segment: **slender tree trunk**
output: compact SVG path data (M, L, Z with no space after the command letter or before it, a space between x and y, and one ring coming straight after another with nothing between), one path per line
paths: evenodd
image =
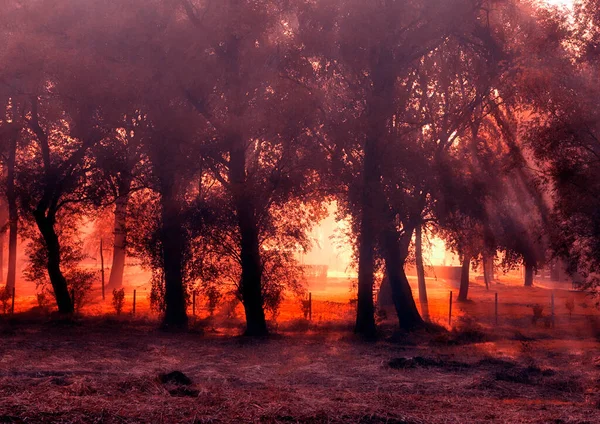
M119 197L116 201L114 216L114 242L112 263L108 285L109 290L122 287L125 262L126 258L127 228L127 211L131 186L131 178L127 177L123 177L119 189Z
M535 270L535 266L532 262L525 261L525 273L524 286L527 287L532 287L533 285Z
M465 254L463 258L461 272L461 277L459 293L457 301L462 302L466 301L468 297L469 283L469 276L471 259L470 255Z
M428 303L427 296L424 265L423 259L422 246L422 228L420 224L415 230L415 252L416 268L418 280L419 298L420 303Z
M422 226L418 225L415 230L415 253L416 269L418 281L419 299L422 315L425 320L429 320L429 314L427 293L425 275L422 247Z
M0 233L0 280L3 279L4 273L4 257L5 237L5 232L3 231L1 232Z
M408 253L408 243L404 240L401 241L399 234L391 221L384 230L382 237L382 247L387 273L391 286L393 299L399 322L400 329L408 331L421 327L425 324L415 303L411 288L405 273L404 268L405 261ZM412 236L412 230L410 233L403 236L409 241Z
M230 153L230 180L232 184L233 195L240 234L240 251L242 272L240 286L241 295L246 317L246 335L254 337L267 336L268 332L263 305L262 286L262 264L260 254L259 229L256 219L256 214L251 195L253 194L247 192L245 154L241 137L232 138L232 145Z
M54 217L47 217L41 212L35 212L34 214L38 228L43 238L46 247L48 260L47 265L47 270L54 293L59 313L68 315L74 313L74 305L69 293L67 282L60 268L61 263L60 252L60 245L59 240L54 228Z
M181 222L181 217L179 201L176 195L175 181L171 180L161 185L161 215L162 220L161 237L165 284L165 314L163 320L163 326L170 328L186 328L188 323L186 309L185 290L183 284L183 263L184 241L184 231Z
M7 196L9 216L9 237L8 260L8 267L6 287L10 290L15 287L16 277L17 242L18 218L18 212L16 195L15 190L15 173L16 155L18 134L16 134L11 139L10 147L7 164Z
M485 283L486 288L488 291L490 286L491 280L491 271L490 267L491 263L491 258L490 258L486 255L484 255L482 260L483 266L484 281Z
M358 249L359 253L358 264L358 291L357 314L355 329L355 333L367 338L373 338L376 334L376 326L374 316L373 291L374 279L374 258L376 238L375 222L376 218L375 207L375 190L373 186L377 183L377 167L373 141L367 141L365 147L364 166L364 188L362 194L362 214L360 224L360 232L358 240Z

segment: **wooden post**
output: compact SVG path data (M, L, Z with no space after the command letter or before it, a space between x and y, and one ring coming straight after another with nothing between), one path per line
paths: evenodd
M15 306L15 296L16 290L15 292L15 288L13 285L12 290L12 301L11 310L11 314L14 314Z
M555 324L555 302L554 291L552 291L551 294L551 324L553 328Z
M449 302L449 315L448 320L449 326L451 326L452 318L452 301L453 293L454 292L450 291Z
M102 300L105 300L105 275L104 268L103 247L103 241L101 238L100 243L100 250L101 270L101 274L102 294Z
M136 309L136 291L134 288L133 295L133 315L135 315Z
M196 312L196 292L195 289L192 293L192 303L193 315L195 318Z
M313 293L309 292L309 300L308 298L309 304L309 320L312 320L312 294Z
M498 294L496 291L495 296L495 324L498 325Z
M71 292L71 299L73 304L73 308L75 311L75 291L72 287Z

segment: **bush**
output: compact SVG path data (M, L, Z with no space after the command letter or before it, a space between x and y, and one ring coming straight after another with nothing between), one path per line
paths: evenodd
M566 300L565 305L567 309L569 312L570 318L575 308L575 305L574 298L570 298Z
M538 322L537 321L543 318L543 311L544 307L542 305L536 304L531 306L533 314L532 321L534 325Z
M49 312L51 304L51 296L46 290L43 291L36 294L38 306L42 312Z
M123 288L122 288L118 290L117 289L113 289L113 298L112 300L113 306L117 315L120 315L122 311L124 303L125 296L125 292Z
M3 310L3 314L7 314L9 311L9 305L11 302L12 296L12 292L8 287L4 287L6 288L0 290L0 302L2 305Z
M79 269L73 269L66 274L65 276L68 282L69 293L73 296L73 304L75 312L80 312L83 306L84 306L90 301L90 294L92 287L92 282L94 278L94 272L86 271Z
M382 308L378 307L376 307L375 316L375 320L377 325L380 325L388 318L386 310Z
M302 312L304 317L304 320L308 320L311 310L311 301L308 299L300 299L301 307Z
M207 305L209 312L210 316L212 317L223 296L221 292L219 291L217 287L213 286L209 286L206 291L207 301Z
M166 309L165 296L165 284L164 275L159 272L153 272L151 283L151 289L149 297L150 305L151 309L156 312L160 314L164 313Z

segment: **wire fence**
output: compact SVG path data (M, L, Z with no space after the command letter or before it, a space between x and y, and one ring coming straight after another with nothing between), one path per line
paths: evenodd
M572 290L567 287L551 288L540 286L527 288L516 285L492 284L489 290L478 284L471 284L468 302L457 301L458 290L454 286L444 283L430 284L427 304L419 303L417 290L413 286L413 294L417 307L424 318L434 323L450 328L472 321L488 326L502 326L552 328L563 325L570 326L599 318L600 314L596 299L585 293ZM268 319L282 323L297 321L308 321L314 325L351 325L356 317L356 296L350 283L347 288L328 291L327 288L310 292L306 298L287 297L276 311L267 314ZM238 300L225 300L212 309L204 296L192 295L188 304L188 315L193 319L203 319L213 316L239 323L244 318L243 307ZM126 288L123 302L122 315L145 317L158 317L158 312L151 307L149 285L139 285ZM43 308L36 294L19 296L18 288L2 300L1 312L5 314L17 314ZM79 313L92 316L116 314L112 299L112 293L106 293L104 302L99 287L88 294L89 298ZM376 319L381 322L395 323L395 311L393 306L381 306L376 309ZM375 304L379 303L375 292Z

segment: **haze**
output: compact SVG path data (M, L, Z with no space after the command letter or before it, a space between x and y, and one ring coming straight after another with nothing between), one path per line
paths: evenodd
M0 13L0 422L123 423L341 423L600 422L599 357L600 213L600 0L379 0L3 0Z

